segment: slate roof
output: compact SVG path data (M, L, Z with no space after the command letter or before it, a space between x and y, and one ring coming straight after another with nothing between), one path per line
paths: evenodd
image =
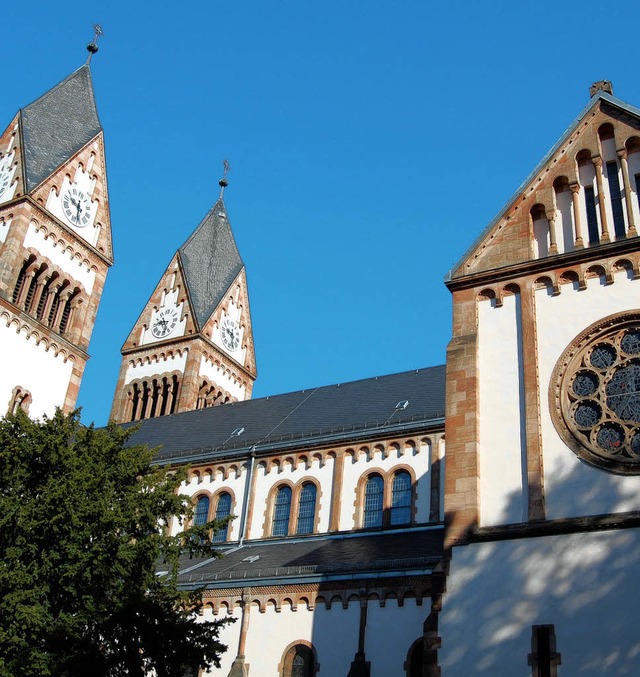
M201 329L219 304L225 293L244 266L235 242L223 200L220 197L200 224L178 251L185 274L186 281L199 329Z
M511 205L520 195L556 152L573 133L580 123L595 106L601 101L636 119L640 119L640 109L625 102L609 93L602 90L596 93L553 146L538 163L500 210L491 222L487 225L466 250L458 261L448 272L445 277L445 282L451 281L462 267L465 262L475 250L481 244Z
M222 558L183 559L178 583L186 586L212 583L222 587L233 585L234 581L246 585L248 580L278 579L300 577L326 578L348 574L366 577L385 572L431 569L443 556L443 528L369 534L313 537L272 541L253 542L240 548L231 547L221 550Z
M26 192L30 192L99 133L102 129L98 116L94 96L90 68L85 64L34 102L21 110L21 123L25 162Z
M161 447L157 458L159 462L216 458L245 453L256 444L256 452L335 440L369 438L384 430L410 429L427 425L444 425L445 390L445 365L411 371L229 404L145 420L138 424L141 428L131 438L130 443ZM407 408L395 410L396 404L408 400ZM240 427L245 429L241 435L232 437L232 432Z

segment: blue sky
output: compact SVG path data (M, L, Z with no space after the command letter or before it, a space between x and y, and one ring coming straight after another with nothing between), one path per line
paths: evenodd
M85 421L107 421L120 363L120 348L170 259L216 200L223 157L232 167L225 199L234 233L247 269L258 369L254 398L443 363L451 324L450 297L442 278L588 101L588 86L597 79L612 79L617 97L640 106L640 87L630 27L638 17L637 5L623 2L605 8L601 2L477 2L346 0L260 2L253 0L230 2L81 3L71 0L63 5L35 2L26 14L17 3L3 9L3 95L0 101L0 126L5 127L15 113L83 64L95 21L106 32L91 66L100 117L105 130L115 263L108 276L79 399Z

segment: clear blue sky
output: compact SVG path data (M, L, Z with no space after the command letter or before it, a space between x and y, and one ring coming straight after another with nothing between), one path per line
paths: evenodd
M102 23L105 34L92 66L98 108L106 139L110 199L116 261L108 276L79 400L85 421L107 421L120 362L120 348L171 257L216 200L223 157L233 166L225 199L236 239L247 269L259 376L253 393L256 397L444 363L451 322L450 297L442 278L588 101L588 86L597 79L612 79L616 96L640 106L640 92L634 36L638 15L637 3L559 2L371 0L188 2L35 2L24 12L18 2L3 7L1 127L7 126L13 115L84 62L93 22Z

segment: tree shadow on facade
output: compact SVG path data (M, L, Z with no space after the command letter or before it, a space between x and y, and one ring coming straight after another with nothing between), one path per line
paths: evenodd
M532 626L541 624L553 625L562 663L558 675L635 675L640 665L640 639L634 622L640 603L640 585L637 574L640 564L640 515L628 512L521 525L514 527L508 538L500 537L497 529L477 530L475 543L453 548L440 622L441 649L440 664L444 675L495 674L503 675L532 674L526 660L531 650ZM554 513L573 516L591 512L588 506L624 506L630 485L640 490L640 478L626 478L624 484L606 473L586 489L576 476L585 472L582 465L553 486ZM520 502L520 496L514 493L510 502ZM600 470L590 469L594 473L605 473Z

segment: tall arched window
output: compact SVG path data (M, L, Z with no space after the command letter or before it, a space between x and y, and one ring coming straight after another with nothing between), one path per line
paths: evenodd
M232 502L230 493L225 492L220 494L216 506L215 519L220 520L229 516L231 512L231 504ZM227 540L229 523L217 531L213 538L213 542L216 543L224 542Z
M193 526L200 526L206 524L208 520L208 517L210 501L207 496L201 496L198 500L196 504L194 515Z
M308 534L313 532L314 528L316 504L316 496L317 492L315 483L307 482L302 487L299 500L297 522L297 534Z
M272 536L282 536L288 534L288 529L292 492L290 486L284 485L279 488L275 497L272 527Z
M375 474L371 474L367 480L365 489L364 504L363 527L371 527L382 526L383 522L383 502L384 482L382 476Z
M390 521L391 525L403 524L407 524L411 522L411 502L412 495L411 478L409 473L405 471L400 471L393 476Z

